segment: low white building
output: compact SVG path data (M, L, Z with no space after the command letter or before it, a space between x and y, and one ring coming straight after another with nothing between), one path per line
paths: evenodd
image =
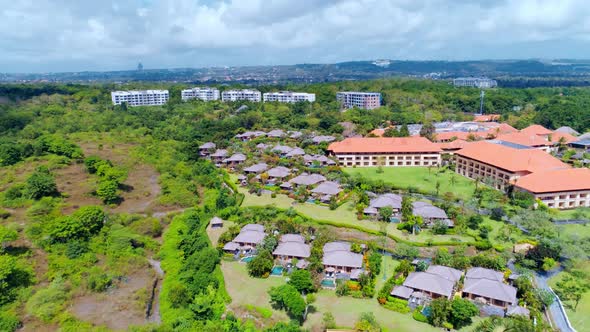
M274 92L264 93L263 98L264 102L273 102L292 103L301 102L299 101L314 102L315 100L315 94L311 93L298 92L284 91L279 92Z
M111 94L113 105L120 105L125 102L128 106L151 106L162 105L166 104L169 98L169 90L130 90L128 91L112 91Z
M220 96L219 90L215 88L205 87L194 87L194 88L182 90L181 95L181 100L186 101L192 99L199 99L205 101L210 101L219 100Z
M497 86L497 81L492 79L487 78L469 77L461 77L453 80L453 85L456 87L465 87L488 88L493 88Z
M338 92L336 96L337 101L345 108L349 109L355 107L368 110L377 108L381 106L381 94L374 92Z
M242 89L240 90L231 90L223 91L221 95L222 101L226 102L231 101L242 101L261 102L261 92L257 90L247 89Z

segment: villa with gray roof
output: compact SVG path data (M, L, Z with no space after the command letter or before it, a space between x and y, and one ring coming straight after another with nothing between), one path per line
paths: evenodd
M385 207L388 207L392 209L394 214L398 214L401 209L402 196L391 193L386 193L388 194L383 194L376 197L371 200L368 207L364 209L363 214L370 216L376 216L379 214L379 210Z
M324 245L324 253L322 262L324 266L324 270L329 273L350 273L355 269L362 269L363 265L363 256L360 254L351 252L350 249L351 248L350 243L338 242L331 242Z
M297 148L293 148L292 150L285 154L285 157L294 157L301 156L305 155L305 151L303 149L296 147Z
M285 156L295 148L293 148L288 146L277 144L272 149L273 152L277 153L282 156Z
M326 181L321 183L318 186L311 190L312 195L319 197L327 196L331 197L339 194L342 190L339 183L336 182Z
M230 165L236 165L241 164L247 160L245 159L247 159L245 155L241 153L236 153L229 157L230 158L223 159L223 163Z
M481 268L472 268L467 271L462 292L462 296L473 300L477 299L483 301L487 304L505 308L505 309L513 305L517 305L517 300L516 295L517 291L515 287L508 285L503 282L503 276L500 272L489 269Z
M426 272L411 272L403 283L404 286L418 292L422 292L434 299L435 298L444 297L450 299L453 294L455 286L455 282L439 275Z
M291 174L291 170L289 168L282 166L278 166L268 170L267 173L271 182L278 181L276 180L281 180L287 177Z
M207 142L199 146L199 155L203 157L210 155L212 150L216 148L216 147L215 143L211 142Z
M295 177L288 182L290 182L295 185L307 186L311 186L317 184L321 182L326 181L325 177L319 174L302 174L296 177Z
M248 132L243 132L245 133L235 135L235 138L237 138L243 141L247 141L252 139L264 136L266 136L266 133L262 131L246 131Z
M228 151L224 149L217 149L214 153L210 155L211 160L217 163L219 163L223 161L227 156L228 155Z
M302 137L303 135L303 133L299 131L292 131L290 132L289 133L289 138L293 139L297 139Z
M285 136L286 134L283 130L277 129L273 130L271 130L271 131L267 133L267 137L276 138L280 138Z
M239 252L248 253L255 249L257 245L261 243L267 235L264 232L264 226L256 224L247 224L241 229L239 234L230 242L226 243L223 248L226 252L227 251L234 253Z
M223 227L223 220L220 218L216 216L210 220L210 227L213 228L219 228Z
M248 167L243 170L246 174L259 174L267 170L268 169L268 165L265 163L259 163Z
M336 140L337 139L333 136L325 136L319 135L321 136L315 136L312 138L312 142L316 144L319 144L325 142L332 142Z
M419 201L412 203L413 209L413 215L422 217L425 225L430 226L434 225L435 222L439 220L445 222L448 227L453 227L454 223L448 217L445 211L442 209L434 206L430 203Z
M310 245L305 243L305 239L301 235L297 234L285 234L281 236L281 237L278 245L272 254L276 258L283 261L289 261L293 259L302 259L309 258L311 253L311 249Z

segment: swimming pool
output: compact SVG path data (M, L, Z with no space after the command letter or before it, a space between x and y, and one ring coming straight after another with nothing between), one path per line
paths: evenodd
M274 266L271 272L271 275L276 276L281 276L283 272L283 267L281 266Z
M240 262L242 262L247 263L251 261L252 261L252 259L256 256L247 256L242 258L241 257Z
M335 280L331 279L324 279L321 281L321 285L322 287L335 288L336 286Z

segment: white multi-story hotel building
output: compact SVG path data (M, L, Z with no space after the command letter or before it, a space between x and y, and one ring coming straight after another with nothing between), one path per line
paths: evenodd
M112 91L111 93L112 101L114 105L119 105L125 102L129 106L151 106L162 105L166 104L169 98L169 94L168 90L132 90L128 91Z
M437 144L431 142L423 137L401 137L399 138L348 138L342 141L331 143L328 148L329 153L337 158L340 166L345 167L373 167L377 166L392 167L425 166L438 166L441 162L441 150Z
M363 109L373 109L377 108L381 106L381 94L374 92L338 92L336 96L337 101L345 108L349 109L355 107Z
M219 100L220 96L219 90L215 88L205 87L194 87L194 88L182 90L181 95L181 100L186 101L192 99L199 99L205 101L210 101Z
M222 101L226 102L231 101L242 101L261 102L261 92L257 90L247 89L242 89L240 90L231 90L223 91L221 95Z
M279 92L274 92L264 93L263 98L265 102L275 102L290 103L294 103L302 101L313 102L315 101L315 94L311 93L296 92L284 91Z
M492 79L485 78L467 77L461 77L453 80L453 85L456 87L465 87L488 88L492 88L497 86L497 81Z

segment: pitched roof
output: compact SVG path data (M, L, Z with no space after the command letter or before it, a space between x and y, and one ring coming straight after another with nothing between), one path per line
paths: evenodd
M533 193L543 193L569 191L588 190L590 189L590 169L584 168L566 168L564 169L541 171L518 178L515 182L515 186L526 190Z
M241 231L253 231L264 232L264 227L263 225L255 224L247 224L241 228Z
M488 142L483 141L479 142L474 142L462 149L456 152L457 155L475 160L512 172L533 172L543 170L547 170L565 168L569 168L569 166L544 151L536 149L530 149L520 150Z
M585 140L590 139L590 132L583 134L578 137L578 140Z
M559 132L556 131L550 135L551 142L555 144L559 144L561 139L563 138L563 140L566 144L569 143L577 141L578 139L577 137L569 133Z
M535 124L527 127L519 131L522 133L536 135L548 135L552 134L552 131L540 125Z
M281 242L294 242L305 243L305 240L302 235L298 234L285 234L281 236L280 241Z
M436 207L429 203L420 201L412 202L413 209L413 213L415 216L419 216L423 218L430 219L447 219L448 217L446 213L443 209Z
M320 184L315 188L310 191L313 193L329 195L336 195L342 191L342 190L339 183L329 181L325 181Z
M474 120L472 121L479 122L485 122L496 121L500 119L500 115L498 114L484 114L482 115L478 115L474 116Z
M335 140L335 137L333 136L314 136L311 141L317 144L324 142L331 142Z
M554 131L554 133L565 133L576 136L580 135L580 133L568 126L562 126Z
M284 131L279 129L274 129L276 130L272 130L269 132L267 134L268 137L282 137L286 135Z
M453 291L455 284L456 283L439 275L425 272L411 272L406 279L403 284L405 286L414 289L430 292L448 297L450 297Z
M469 144L470 142L467 141L462 139L456 139L456 140L449 142L441 143L437 143L439 147L443 150L457 150L463 148Z
M294 139L299 138L304 135L303 134L303 133L299 131L291 131L293 132L289 132L289 137Z
M260 163L253 165L243 169L245 172L260 173L265 171L268 167L269 166L265 163Z
M326 180L327 179L323 176L319 174L302 174L290 180L291 183L298 185L313 185Z
M386 153L409 152L441 152L441 149L435 144L423 137L393 137L389 138L348 138L342 141L332 143L328 146L328 150L337 153L352 153L356 152L373 153Z
M412 289L402 285L400 286L395 286L390 293L390 295L405 299L409 299L412 294L415 291Z
M350 251L351 245L349 242L334 241L336 242L330 242L326 243L323 247L323 252L326 253L337 251Z
M262 232L251 230L243 230L234 238L233 242L240 243L250 243L257 244L261 242L266 236L266 234Z
M286 155L288 157L298 156L305 155L305 151L302 149L297 147L288 152Z
M283 166L277 166L267 171L267 175L268 173L269 177L276 178L282 178L287 177L290 173L290 169L287 168Z
M489 136L494 134L489 131L473 131L469 132L459 131L452 131L448 132L443 132L435 133L434 142L442 141L446 141L450 140L454 138L463 140L467 140L472 138L481 139L485 139Z
M509 316L514 316L519 315L529 317L530 313L530 312L528 309L521 306L514 305L507 308L506 315Z
M223 248L225 250L231 251L235 251L235 250L239 249L240 245L238 243L234 242L229 242L225 244Z
M504 278L504 276L501 272L490 269L479 267L473 267L469 269L468 269L466 273L466 277L470 278L481 279L483 278L497 281L502 282L503 282Z
M227 150L223 149L217 149L212 155L211 153L211 157L223 157L227 156L228 152Z
M310 257L310 247L308 244L297 242L280 242L276 248L273 252L273 255L284 256L292 256L300 258L306 258Z
M274 152L278 152L284 154L286 154L292 151L294 149L291 147L278 144L272 148L273 153Z
M339 250L339 251L324 252L323 259L323 264L331 266L339 266L357 268L362 268L363 258L362 254L353 253L349 251L343 251Z
M206 142L208 143L205 143L199 146L199 149L212 149L216 147L215 143L211 142Z
M235 153L237 154L234 154L230 157L223 160L225 162L243 161L247 160L245 155L240 153Z
M440 276L451 281L456 282L460 279L463 273L459 270L445 266L439 265L430 265L426 271L428 273L435 274Z
M223 224L223 220L220 218L216 216L214 217L210 220L210 224L212 225L217 224L215 225Z
M382 194L375 198L370 201L369 207L378 209L381 208L386 207L390 207L393 209L401 209L401 207L402 197L398 195L390 193L386 193L388 194Z
M498 281L482 278L465 278L463 292L487 298L503 301L512 304L516 304L516 294L517 290L513 287Z
M501 134L496 137L496 140L504 141L521 145L532 147L549 146L553 145L553 142L549 141L543 136L527 133L520 132L518 133Z

